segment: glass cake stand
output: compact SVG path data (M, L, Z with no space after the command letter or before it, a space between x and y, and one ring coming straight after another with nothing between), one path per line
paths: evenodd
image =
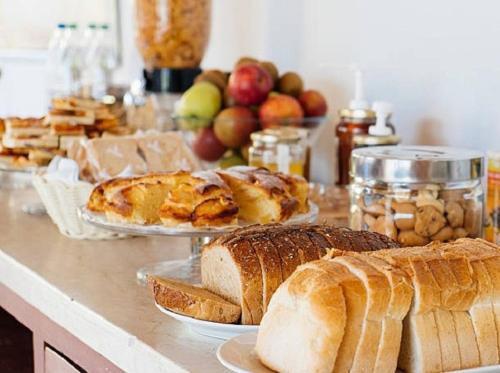
M201 248L213 238L233 231L245 225L230 225L219 227L194 227L189 224L184 224L174 227L168 227L161 225L145 225L121 223L108 221L104 214L89 211L85 206L81 206L78 211L79 217L87 223L97 227L121 233L137 236L161 236L184 237L190 238L190 255L188 259L174 260L165 261L149 264L139 269L136 274L138 282L144 286L147 282L148 275L156 275L166 277L175 278L190 283L197 284L201 283L200 259ZM315 222L318 216L319 210L318 206L310 201L309 205L310 209L309 213L296 215L284 222L284 224L292 224L311 223Z

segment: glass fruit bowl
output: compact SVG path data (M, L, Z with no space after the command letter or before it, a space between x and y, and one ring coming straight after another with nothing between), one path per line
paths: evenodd
M235 165L248 164L248 150L251 144L250 135L255 132L270 128L274 129L287 127L298 129L305 147L310 148L318 141L321 127L331 119L327 116L315 117L270 119L266 120L245 117L239 118L209 118L174 116L173 120L176 129L182 132L185 140L200 161L202 168L227 167Z

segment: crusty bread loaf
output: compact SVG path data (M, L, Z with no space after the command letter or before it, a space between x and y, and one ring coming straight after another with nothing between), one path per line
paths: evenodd
M339 248L355 250L397 247L397 243L381 235L364 231L354 232L347 228L336 228L324 225L287 225L272 224L263 226L257 225L241 228L229 234L221 236L203 248L201 259L202 281L204 287L240 305L242 309L242 320L244 324L259 323L276 288L293 273L299 265L318 259L326 253L326 248L335 245ZM345 239L340 237L347 234ZM373 242L371 247L368 242Z
M156 303L174 312L198 319L222 323L234 323L239 320L241 313L241 309L239 306L229 302L205 289L175 280L153 276L149 276L148 280L154 296Z

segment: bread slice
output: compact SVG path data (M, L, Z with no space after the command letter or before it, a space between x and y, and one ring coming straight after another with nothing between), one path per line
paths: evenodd
M346 312L347 316L345 328L344 337L340 346L334 368L334 372L349 372L353 366L359 342L362 334L367 306L367 292L362 282L345 267L332 261L324 260L317 261L308 263L298 268L311 268L322 271L328 274L339 281L343 289L346 305Z
M174 312L202 320L221 323L234 323L239 320L241 313L241 309L239 306L229 302L217 295L205 289L175 280L166 278L162 278L155 276L149 276L148 280L153 292L156 303Z
M408 372L438 372L443 370L442 365L441 346L436 318L433 311L439 308L440 298L439 288L427 264L423 258L418 258L422 248L404 248L406 249L376 251L370 254L402 269L410 276L415 291L411 312L404 321L402 343L398 366Z
M263 313L265 313L272 296L276 290L283 281L281 266L281 259L278 251L271 240L267 239L267 237L262 235L254 236L248 238L259 260L262 276L263 285L262 294L263 295L262 304Z
M387 312L391 293L390 287L387 278L381 273L357 257L351 256L338 256L333 261L342 265L362 281L366 290L367 298L363 327L359 341L357 345L351 372L373 372L376 364L378 350L381 345L382 329L382 322Z
M340 346L346 339L344 328L353 328L353 322L349 319L343 290L339 284L344 278L340 274L345 273L348 282L353 277L342 266L332 263L326 264L332 268L336 266L339 276L332 276L329 272L317 269L314 264L310 263L300 267L279 287L272 300L259 328L255 350L263 364L274 370L281 372L320 372L331 373L342 355Z
M201 271L203 287L215 293L232 302L241 306L242 312L241 323L258 325L262 319L263 311L263 284L262 273L258 257L249 240L244 237L239 237L237 231L230 234L220 237L203 248L201 259Z
M474 281L477 285L477 296L472 306L469 311L474 327L480 358L481 365L489 365L498 364L499 360L498 334L494 304L494 287L490 273L485 262L489 259L493 258L498 254L494 251L488 251L485 246L476 247L478 242L470 240L458 240L453 244L449 244L439 249L448 253L459 254L469 259L472 268Z
M374 257L358 253L348 252L343 252L349 255L353 255L386 276L391 288L391 294L386 313L382 322L382 332L375 365L373 372L378 373L392 372L396 370L402 337L403 321L410 308L413 296L413 290L410 279L404 271L389 265L384 261Z

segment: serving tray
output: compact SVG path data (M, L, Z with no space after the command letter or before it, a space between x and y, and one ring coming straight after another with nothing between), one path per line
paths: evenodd
M246 333L253 332L257 332L259 326L255 325L227 324L195 319L191 317L182 315L171 311L156 303L155 304L158 309L163 313L185 324L195 332L202 335L225 340Z

